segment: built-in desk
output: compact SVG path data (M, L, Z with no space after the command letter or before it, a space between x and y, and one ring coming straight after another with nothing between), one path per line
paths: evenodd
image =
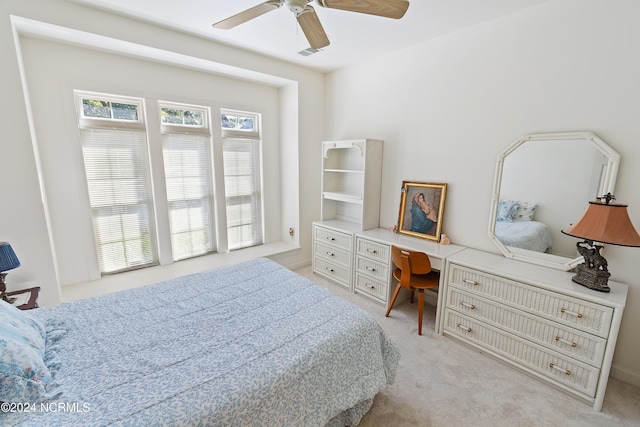
M383 228L378 228L365 231L357 230L353 224L337 220L313 222L313 268L314 272L328 278L351 291L362 295L382 304L387 308L395 287L391 257L391 246L395 245L408 249L424 252L429 256L434 270L443 271L447 257L462 251L465 247L457 245L445 245L432 241L395 233ZM439 330L440 311L442 295L438 292L426 291L425 296L426 300L436 306L436 331ZM408 294L401 293L399 299L408 298Z

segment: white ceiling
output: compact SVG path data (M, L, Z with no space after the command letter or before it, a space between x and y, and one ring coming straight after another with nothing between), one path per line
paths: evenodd
M310 47L292 13L284 6L232 29L222 30L212 28L212 24L263 2L261 0L72 0L78 3L85 4L150 21L180 30L323 71L331 71L353 63L394 51L511 13L535 6L550 0L410 0L409 8L403 19L397 20L327 8L312 3L329 39L331 44L319 52L306 57L297 53Z

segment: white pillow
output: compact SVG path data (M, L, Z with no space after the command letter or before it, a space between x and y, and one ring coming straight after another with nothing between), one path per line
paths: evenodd
M537 207L537 203L529 202L517 202L518 206L513 216L513 220L525 221L529 221L533 220L534 212Z
M18 309L5 301L0 300L0 401L16 403L27 402L35 403L44 399L46 385L52 382L52 376L44 361L46 333L44 325L38 320L27 313Z

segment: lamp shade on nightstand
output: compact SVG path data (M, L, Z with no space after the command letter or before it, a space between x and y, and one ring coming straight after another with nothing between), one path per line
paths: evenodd
M6 242L0 242L0 299L11 303L15 299L7 297L6 292L6 277L7 273L3 273L8 270L14 269L20 266L20 262L17 257L10 244Z
M20 266L20 262L10 244L6 242L0 242L0 273L9 270L14 269Z

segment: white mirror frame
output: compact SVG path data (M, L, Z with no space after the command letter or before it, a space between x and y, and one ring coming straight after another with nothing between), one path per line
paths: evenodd
M490 238L503 254L507 258L518 260L566 271L571 270L583 261L582 256L573 259L549 254L540 254L541 256L533 256L531 251L520 251L516 248L508 248L498 239L495 233L495 228L497 216L497 207L499 202L504 162L505 158L516 149L527 141L570 140L582 140L589 141L608 158L608 164L603 177L603 184L604 194L609 192L613 195L619 165L620 155L592 132L565 132L563 133L551 133L529 134L523 135L498 155L492 198L488 233ZM589 202L585 199L585 208Z

